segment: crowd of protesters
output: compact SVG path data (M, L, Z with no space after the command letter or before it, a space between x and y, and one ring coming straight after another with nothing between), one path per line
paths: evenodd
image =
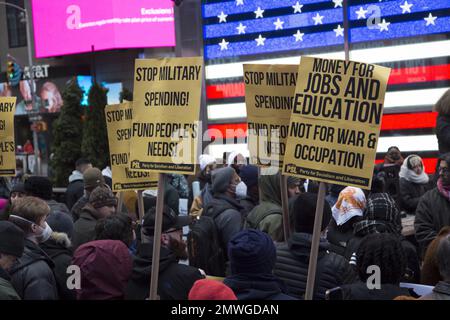
M291 177L287 178L290 236L286 239L283 228L282 179L280 173L268 175L258 173L258 168L248 164L242 154L233 151L222 165L212 156L204 154L199 157L199 173L194 177L172 174L166 177L161 237L155 240L156 195L154 191L144 192L144 216L140 218L136 193L129 194L119 209L117 195L110 189L108 171L94 168L87 159L78 159L68 182L65 204L55 201L52 192L52 183L47 177L23 176L13 180L0 179L0 300L102 300L117 299L144 300L149 298L152 263L159 263L158 295L161 300L200 300L204 299L241 300L296 300L305 298L317 201L318 182ZM437 133L440 155L434 173L428 175L421 156L410 154L405 159L397 146L389 148L383 162L375 166L371 189L365 190L350 186L328 185L326 200L323 207L313 299L380 300L405 299L450 299L450 90L435 104L438 114ZM404 235L402 219L414 217L414 235ZM155 261L152 250L155 242L161 245L159 261ZM188 214L180 214L181 198L188 203ZM372 279L373 266L379 274Z

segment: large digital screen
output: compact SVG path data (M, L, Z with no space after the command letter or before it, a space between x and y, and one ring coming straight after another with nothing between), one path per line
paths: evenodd
M35 54L37 58L41 58L87 52L113 49L175 46L175 35L173 2L169 0L134 0L130 1L114 0L32 0L32 8L35 43Z

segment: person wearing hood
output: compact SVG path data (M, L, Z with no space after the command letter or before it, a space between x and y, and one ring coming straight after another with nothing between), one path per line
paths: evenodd
M241 181L240 178L233 168L229 167L225 167L223 168L217 169L212 172L212 186L213 198L210 202L204 209L202 214L213 217L219 234L220 242L223 252L227 252L227 244L234 235L242 229L243 225L243 217L246 215L244 207L240 205L236 198L236 189Z
M240 198L239 202L244 208L246 212L250 212L253 208L259 204L259 198L258 175L258 167L251 165L247 165L241 168L240 177L243 183L237 187L237 197ZM240 186L242 187L242 191L240 190Z
M10 272L12 281L11 282L19 295L24 300L58 300L58 295L57 284L53 272L55 266L51 258L38 246L50 238L52 230L46 221L46 219L50 213L50 209L47 203L41 199L34 197L25 197L17 200L12 207L9 220L23 230L24 234L24 239L25 247L23 255L11 269Z
M353 226L355 223L360 221L366 206L366 198L364 192L359 188L351 187L347 187L340 192L337 202L332 208L332 218L328 227L327 238L330 244L330 250L344 257L348 241L353 237Z
M119 240L123 242L129 249L130 253L134 254L134 248L132 246L136 239L136 236L133 227L132 219L128 215L121 213L117 213L106 218L98 220L96 225L95 230L96 235L95 240Z
M361 220L353 224L353 237L347 243L344 256L349 260L351 264L355 264L356 253L364 237L373 233L387 233L392 234L398 238L405 252L407 260L407 267L402 279L408 282L413 282L418 283L420 280L420 269L418 256L415 246L404 238L401 233L402 227L400 213L397 205L392 197L386 193L372 193L368 198L365 212Z
M438 116L436 122L436 134L438 142L439 149L439 153L442 154L450 152L450 89L443 94L434 107L434 111L438 112Z
M28 196L31 196L39 198L45 201L49 205L51 212L63 212L69 215L69 210L64 203L60 203L52 199L53 191L53 186L51 182L47 177L39 176L31 176L26 179L24 184L25 192Z
M71 240L73 233L74 224L70 216L61 212L51 212L47 218L46 221L51 228L53 232L48 240L40 244L41 249L51 258L55 265L54 272L55 279L58 287L58 293L60 300L76 300L75 292L67 287L67 281L70 275L67 272L68 268L71 264L73 253L71 246Z
M24 183L20 182L16 182L18 183L14 184L11 190L10 199L11 204L13 204L14 203L16 199L24 197L26 194Z
M203 207L207 205L213 198L212 194L211 185L211 175L212 171L216 169L216 159L208 154L202 154L199 158L200 167L200 171L197 177L197 180L199 184L200 195L196 196L194 192L194 186L195 180L191 188L193 195L193 201L191 205L190 212L191 217L199 217L202 213Z
M21 300L18 294L11 284L11 277L8 273L18 258L22 256L24 249L24 235L23 231L12 223L7 221L0 221L0 301L7 300Z
M187 300L189 292L196 280L205 278L199 269L179 263L180 260L186 260L188 256L186 249L186 245L182 238L182 228L190 223L190 217L186 216L178 216L169 206L165 205L163 209L162 229L161 238L157 240L161 242L159 266L159 275L157 292L161 300ZM138 250L133 262L133 267L131 276L127 286L125 296L127 300L144 300L149 298L149 288L153 259L152 260L153 250L154 232L156 208L154 207L146 213L143 220L141 244L138 246Z
M415 232L415 236L423 254L426 250L429 244L437 235L442 228L450 225L450 153L446 153L439 158L439 178L437 183L437 187L425 193L420 200L416 210L416 215L414 224Z
M80 198L78 200L73 206L70 212L75 223L78 220L84 207L89 201L89 197L92 191L96 188L102 186L107 187L104 177L99 169L94 167L94 168L87 168L83 174L84 191L84 195Z
M224 279L224 284L231 288L239 300L298 300L286 294L288 288L278 277L273 274L276 258L276 248L271 238L268 234L258 230L250 229L241 231L232 237L228 245L228 256L230 260L231 275Z
M374 174L384 173L385 182L385 192L389 193L394 199L394 200L399 201L399 175L400 169L404 161L401 153L398 147L394 146L389 147L388 151L385 156L384 162L376 165L374 169Z
M86 170L93 167L90 161L86 159L81 158L76 161L75 165L75 169L69 177L69 183L67 187L66 194L66 204L70 211L75 203L83 196L84 192L84 188L83 175Z
M72 264L80 267L81 277L80 289L76 288L76 296L77 300L123 300L125 295L125 290L131 274L132 268L132 259L125 244L121 241L117 240L99 240L86 243L79 247L75 252L73 257Z
M277 246L277 258L274 270L274 274L284 281L288 287L289 295L299 299L304 299L306 287L311 249L317 199L317 194L304 193L299 195L294 204L293 209L294 231L286 243L279 243ZM331 218L331 209L327 202L324 202L323 216L321 228L322 235L320 239L317 266L316 282L313 297L314 299L325 300L325 291L345 284L353 283L356 279L356 275L346 259L341 256L329 251L329 244L325 237L326 230Z
M217 280L204 279L200 279L195 282L189 293L188 300L237 300L236 296L232 290L222 282Z
M273 241L280 242L284 241L283 227L283 223L280 178L280 173L269 175L261 175L259 179L259 186L261 194L260 204L255 207L247 216L245 226L247 228L251 228L260 230L269 234Z
M98 220L108 217L116 213L117 200L111 190L106 187L97 187L91 192L89 199L89 203L85 205L79 219L74 223L74 233L72 243L74 250L81 245L94 240L96 235L95 228Z
M232 167L239 176L240 172L240 171L245 164L246 166L246 160L244 156L240 153L236 151L232 151L228 156L227 161L227 165L228 167Z
M343 293L344 300L392 300L399 296L410 296L410 291L399 286L407 265L405 253L399 238L392 234L384 233L373 233L364 238L356 253L356 267L360 280L352 284L341 286ZM379 271L380 283L378 283L379 287L371 288L367 284L373 284L373 271L369 271L372 266L377 266Z
M422 159L416 155L411 155L406 158L401 167L399 175L400 177L400 203L401 209L405 211L409 214L414 214L421 197L429 190L429 177L425 172L425 168Z

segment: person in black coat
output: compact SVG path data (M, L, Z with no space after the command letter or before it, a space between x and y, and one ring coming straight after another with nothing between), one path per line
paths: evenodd
M228 256L230 260L231 271L231 275L224 279L224 284L231 288L239 300L297 300L286 294L287 290L286 285L276 276L272 274L276 259L276 248L271 238L267 233L254 229L248 229L239 232L231 239L228 245Z
M49 239L46 241L40 244L41 249L51 258L55 265L54 272L55 277L58 287L58 293L61 300L76 300L76 294L75 290L70 290L67 286L67 280L70 275L67 271L69 266L72 264L71 261L73 256L73 252L71 246L71 239L73 232L73 222L71 216L65 213L59 212L52 212L47 218L47 222L53 231Z
M438 101L434 107L434 109L438 114L436 125L436 134L438 141L439 148L439 152L442 156L442 154L450 152L450 88L442 96Z
M66 204L70 211L74 205L84 194L84 187L83 174L87 169L93 167L90 161L86 159L81 158L76 161L75 166L76 168L69 177L69 183L67 187L66 194Z
M399 175L400 177L400 203L401 209L405 211L409 214L414 214L421 197L430 189L429 178L425 172L425 168L422 159L416 155L410 155L405 160L401 167Z
M312 237L317 199L317 194L303 193L298 196L293 206L294 231L287 243L277 244L277 260L273 273L286 283L289 295L299 299L303 299L305 294L309 263L312 241ZM356 279L356 275L346 259L337 254L328 251L329 244L324 235L331 218L331 209L326 201L324 205L323 218L321 227L322 235L319 246L316 281L313 298L322 300L325 299L325 291L344 284L353 283Z
M353 284L341 286L343 292L344 300L392 300L399 296L409 296L410 292L407 289L399 287L400 281L406 269L406 256L399 238L392 234L384 233L376 233L368 235L364 238L359 247L356 254L356 267L360 281Z
M53 273L54 263L51 259L38 245L46 241L50 238L52 231L46 221L46 218L50 212L50 208L43 200L33 197L25 197L17 199L12 209L9 219L25 232L25 247L23 255L13 267L10 272L13 285L20 297L24 300L58 300L57 284Z
M161 238L161 247L159 265L158 294L161 300L187 300L189 292L195 281L205 278L199 269L193 267L177 263L181 260L187 259L186 245L182 239L182 228L190 223L190 217L186 216L177 216L175 212L169 206L165 205L163 211L162 231ZM153 252L154 230L156 209L154 207L145 215L142 230L141 242L138 246L137 254L133 259L133 268L131 276L126 289L125 298L128 300L146 300L149 296L149 287L153 260L152 258Z

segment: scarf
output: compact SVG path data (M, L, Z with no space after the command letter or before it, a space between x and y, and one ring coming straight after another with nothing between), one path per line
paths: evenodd
M438 191L449 201L450 201L450 186L444 186L441 178L439 178L437 184Z
M351 187L347 187L340 192L338 199L336 203L332 209L332 215L336 222L338 226L342 225L355 216L363 216L363 211L366 206L366 198L364 192L359 188Z
M429 178L427 174L425 172L425 167L422 161L423 172L419 175L412 170L407 167L408 161L411 156L408 156L403 163L400 169L399 176L401 178L403 178L410 182L418 184L426 184L429 182Z

